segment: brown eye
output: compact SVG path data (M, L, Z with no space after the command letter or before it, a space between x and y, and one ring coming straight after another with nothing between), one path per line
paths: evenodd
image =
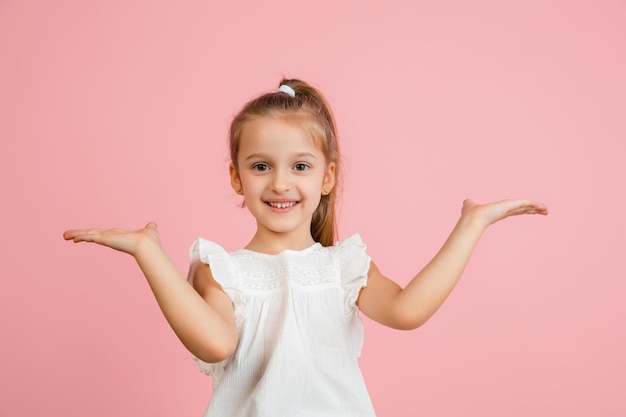
M304 163L298 163L294 165L294 169L297 171L305 171L309 169L310 167L308 164Z
M267 171L269 170L269 166L267 164L263 163L260 163L253 165L252 169L256 171L263 172Z

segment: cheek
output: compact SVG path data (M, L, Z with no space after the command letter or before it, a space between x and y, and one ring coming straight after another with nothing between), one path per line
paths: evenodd
M259 178L249 174L250 173L244 173L239 176L242 185L246 186L249 188L258 188Z
M307 189L307 193L310 199L319 203L319 200L321 200L322 187L323 183L321 179L318 181L316 181L308 186Z
M259 183L259 181L245 180L242 179L242 185L244 192L244 197L248 197L257 196L262 192L263 188Z

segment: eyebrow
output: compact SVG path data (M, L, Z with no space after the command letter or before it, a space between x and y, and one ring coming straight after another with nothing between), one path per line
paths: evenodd
M253 153L246 157L244 161L248 161L254 159L270 159L269 154L261 153ZM315 155L309 152L301 152L296 154L293 156L297 158L306 157L310 157L314 159L318 159Z

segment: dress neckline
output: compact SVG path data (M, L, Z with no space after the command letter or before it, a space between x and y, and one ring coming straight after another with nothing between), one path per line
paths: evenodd
M279 252L274 254L266 253L244 248L239 249L233 252L234 254L241 253L245 253L255 255L261 257L274 257L289 253L298 254L303 254L313 250L313 249L319 247L323 246L318 242L314 242L313 244L305 248L298 250L289 249L285 249Z

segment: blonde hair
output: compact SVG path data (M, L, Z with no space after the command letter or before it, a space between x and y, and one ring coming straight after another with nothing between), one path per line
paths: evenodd
M335 163L335 170L336 184L329 193L321 196L320 202L312 217L311 232L313 239L325 246L331 246L335 243L336 235L336 212L337 192L340 176L340 155L337 137L335 120L330 108L322 94L314 87L303 81L296 79L284 79L278 84L288 86L295 92L295 96L279 91L264 94L248 102L234 118L230 126L229 139L231 160L236 170L238 169L237 162L241 133L246 122L261 117L270 117L300 124L305 129L309 131L316 144L323 153L327 163Z

